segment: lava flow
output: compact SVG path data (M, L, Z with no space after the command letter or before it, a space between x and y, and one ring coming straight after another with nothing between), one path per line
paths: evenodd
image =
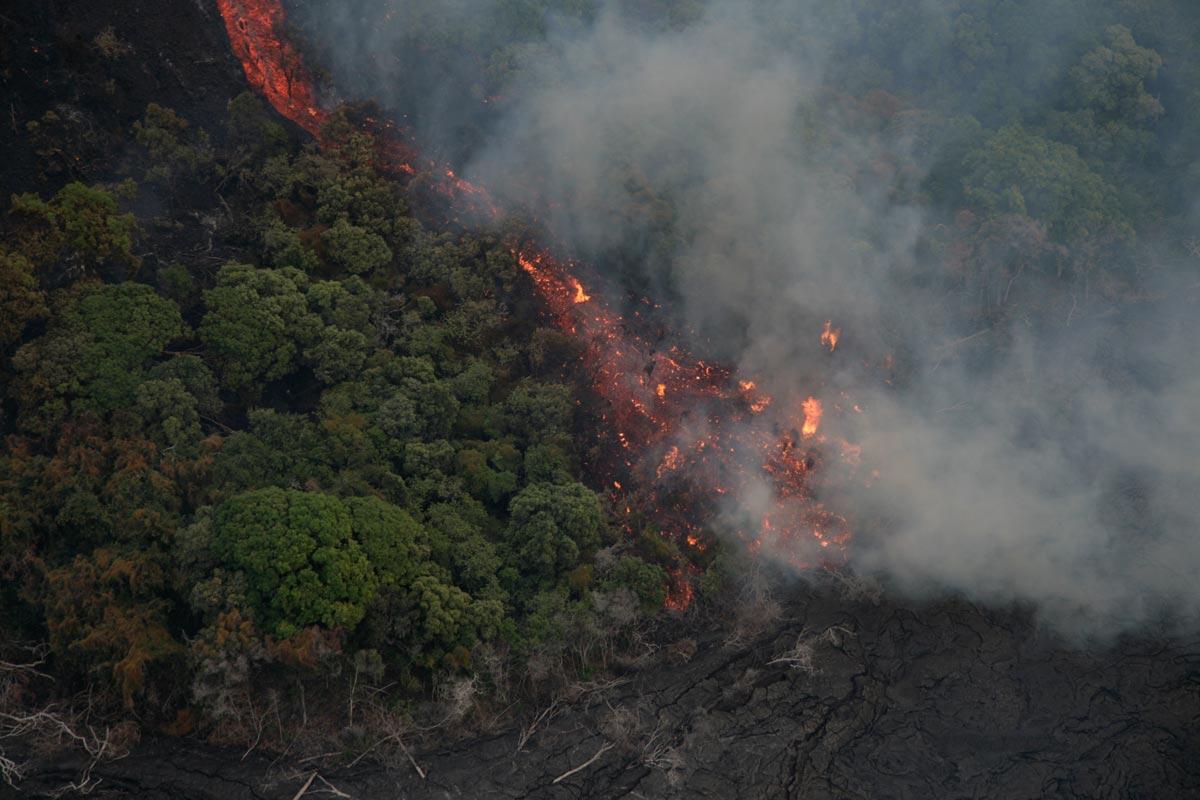
M602 405L602 436L611 437L606 460L595 466L615 509L630 531L650 527L677 544L682 554L668 606L686 608L692 596L690 578L707 547L710 528L734 531L754 551L764 550L801 568L842 562L849 533L845 519L827 510L814 496L810 481L828 442L821 432L823 405L815 396L802 395L780 402L759 389L756 381L736 377L731 370L692 357L679 346L664 346L639 333L641 311L626 319L593 288L590 292L579 275L595 275L576 262L557 259L541 248L514 245L514 255L537 289L555 326L582 341L586 368ZM281 36L284 13L280 0L217 0L236 56L241 60L249 81L283 115L317 138L328 115L317 104L315 88L298 51ZM439 177L438 190L456 206L479 216L500 218L501 212L484 191L444 169L421 168ZM414 151L395 126L374 126L372 132L390 137L381 150L395 159L392 168L412 174ZM819 342L832 353L841 333L826 322ZM856 463L857 447L842 441L838 455L853 454Z
M314 85L299 53L281 33L286 16L280 0L217 0L218 9L224 21L233 52L241 63L248 81L255 90L261 93L280 114L293 122L315 138L320 138L320 129L329 116L317 104Z

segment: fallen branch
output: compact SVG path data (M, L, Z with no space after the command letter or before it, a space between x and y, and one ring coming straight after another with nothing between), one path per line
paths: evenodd
M521 752L530 739L538 730L542 723L553 719L558 712L559 700L555 699L551 704L544 709L527 725L520 732L515 752Z
M426 776L426 772L416 761L407 747L401 739L397 737L396 741L421 779L425 780Z
M89 758L78 780L63 787L60 793L73 792L86 795L101 781L92 777L92 772L102 759L120 757L113 749L112 736L113 730L107 727L101 736L90 726L80 725L78 730L49 707L36 712L18 713L0 712L0 741L8 739L20 739L30 736L38 737L45 741L67 742L79 747ZM0 776L8 785L13 785L23 777L23 765L17 764L0 750Z
M403 741L402 737L398 734L393 733L381 739L369 748L358 755L348 766L352 768L368 755L386 742L393 741L398 745L422 780L426 780L426 772L417 762Z
M573 768L562 774L553 780L551 784L557 784L569 777L585 769L597 761L604 753L613 748L613 744L605 742L591 758L578 766Z
M292 800L300 800L312 784L318 775L317 771L314 771L303 785L292 798Z
M327 791L335 796L349 800L352 800L352 796L340 790L323 777L318 775L314 775L328 788L321 791Z

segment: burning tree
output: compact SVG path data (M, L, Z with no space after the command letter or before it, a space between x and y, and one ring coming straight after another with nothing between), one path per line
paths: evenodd
M593 466L596 481L605 486L612 507L627 529L649 524L685 552L700 555L708 548L710 529L718 522L755 550L764 550L800 568L841 563L849 536L846 519L826 508L816 496L810 479L831 448L835 455L857 452L852 444L832 449L822 429L824 402L809 393L779 400L760 390L757 381L737 376L728 368L695 357L681 344L661 344L641 332L640 314L624 316L601 285L596 271L583 263L555 257L550 250L527 241L512 242L513 256L532 282L553 326L577 341L597 399L603 457ZM319 105L315 85L299 51L283 34L284 10L279 0L221 0L219 5L233 49L252 85L284 116L319 140L329 114ZM368 118L362 123L377 135L377 156L396 173L432 175L436 193L450 204L450 219L473 217L498 222L504 214L484 189L459 178L454 171L422 160L396 126ZM679 564L668 606L687 607L694 562L685 556ZM832 353L837 347L841 331L827 321L818 342Z

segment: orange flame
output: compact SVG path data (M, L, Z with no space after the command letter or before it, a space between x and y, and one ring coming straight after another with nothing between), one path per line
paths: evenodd
M571 277L570 282L574 288L575 292L573 299L574 304L581 304L589 301L591 298L585 291L582 285L578 279Z
M824 323L823 331L820 336L820 341L823 346L827 347L831 353L836 349L841 333L840 329L833 329L831 320Z
M801 431L802 435L806 438L811 437L817 433L823 413L823 408L821 402L814 397L811 396L802 402L802 406L804 417L804 422Z
M317 139L327 116L317 105L311 78L305 68L300 54L281 34L285 18L284 10L278 0L217 0L218 9L223 18L234 55L241 63L249 83L266 98L278 112Z

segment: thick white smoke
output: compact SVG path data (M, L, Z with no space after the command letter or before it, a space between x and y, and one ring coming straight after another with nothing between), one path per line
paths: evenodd
M1146 292L1165 299L1126 305L1105 302L1082 286L1067 307L1037 302L1057 276L1020 275L1003 290L1008 312L987 320L962 317L963 298L947 291L946 254L929 245L943 240L913 189L942 154L926 115L882 94L849 96L828 90L848 61L830 56L842 19L823 3L704 3L688 21L656 27L610 3L583 20L548 17L545 37L505 52L519 66L503 86L503 112L476 126L466 175L513 201L538 207L555 236L584 253L639 252L646 281L670 299L672 311L772 392L844 392L866 410L844 424L879 477L849 495L848 516L863 523L853 546L854 566L915 594L961 593L988 602L1034 604L1047 622L1070 634L1104 634L1163 620L1194 627L1200 607L1200 359L1196 345L1196 291L1166 269ZM326 16L331 47L379 97L387 98L387 80L404 80L379 66L399 40L365 24L380 2ZM445 24L494 17L503 2L457 2ZM826 318L844 329L844 346L830 358L816 339ZM435 127L464 115L446 113L444 94L425 117ZM1040 49L1039 66L1077 54ZM931 21L943 10L929 3Z

